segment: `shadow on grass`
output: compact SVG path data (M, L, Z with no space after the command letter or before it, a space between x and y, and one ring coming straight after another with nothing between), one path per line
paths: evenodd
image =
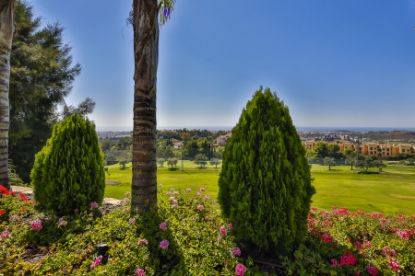
M189 275L189 274L184 261L182 252L178 245L175 243L173 235L168 226L164 232L161 228L160 225L165 222L165 218L161 217L158 211L151 211L150 213L140 218L139 226L139 230L149 242L148 247L149 251L155 270L155 275ZM166 246L168 243L168 248L162 249L162 245Z

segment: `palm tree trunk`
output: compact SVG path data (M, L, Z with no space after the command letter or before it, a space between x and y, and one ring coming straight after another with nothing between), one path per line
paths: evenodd
M14 4L14 0L0 0L0 184L10 189L8 174L8 137L10 117L9 104L9 94L10 72L10 58L14 28L14 20L13 16Z
M158 18L158 7L157 0L134 0L133 5L134 50L135 66L134 81L135 79L134 104L133 150L132 202L131 203L131 215L142 214L157 205L157 182L156 145L156 90L158 59L159 27Z

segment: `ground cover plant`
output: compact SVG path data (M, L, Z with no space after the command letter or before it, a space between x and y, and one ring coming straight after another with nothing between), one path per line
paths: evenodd
M352 210L363 210L367 212L379 212L389 214L400 212L409 215L415 214L415 188L414 184L415 178L415 166L387 166L380 175L362 175L350 170L350 166L337 166L329 171L327 166L311 165L311 176L317 193L312 197L314 207L329 209L336 207L346 207ZM158 183L165 188L185 189L187 187L198 189L203 186L212 198L217 198L219 171L210 166L200 171L192 161L184 161L184 171L180 170L180 162L178 171L169 171L166 167L158 169ZM109 170L110 174L106 176L107 183L105 197L123 198L125 192L131 190L131 166L129 163L124 171L117 165L110 166Z
M249 257L234 241L233 235L234 227L222 219L212 199L202 190L187 189L179 191L162 189L159 196L160 208L156 216L129 218L129 198L123 199L123 205L113 208L91 205L89 210L72 217L49 217L35 210L33 200L27 199L24 195L12 194L0 187L2 193L0 202L0 273L8 274L25 273L40 274L55 273L81 275L151 275L167 273L179 275L317 275L378 275L414 275L415 268L415 216L394 215L390 216L379 213L352 212L343 208L328 211L312 207L308 219L308 229L304 244L290 257L286 257L281 264L267 264ZM109 247L107 252L99 254L98 249L100 244L105 244Z

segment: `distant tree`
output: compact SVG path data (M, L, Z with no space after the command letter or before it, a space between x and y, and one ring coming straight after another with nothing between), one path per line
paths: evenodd
M350 165L350 170L353 170L353 168L355 164L358 153L355 152L350 150L347 150L345 153L345 163L346 165Z
M101 148L104 153L105 153L111 149L111 141L107 138L103 140L102 140L101 144Z
M164 167L164 163L167 161L163 158L159 158L157 161L160 167L163 168Z
M207 163L208 157L203 154L197 154L195 157L195 161L194 161L199 167L199 169L205 168Z
M328 147L328 153L327 157L330 157L336 159L334 160L339 160L344 158L344 155L340 152L340 148L339 145L335 144L329 144Z
M165 139L157 141L157 157L166 159L171 158L174 156L173 150L173 146L171 144L169 140L166 140Z
M206 138L202 139L201 140L199 146L199 152L203 155L210 159L213 157L213 148L211 142Z
M329 156L329 149L327 143L318 143L315 148L314 153L315 151L315 157L321 160L325 159L324 158Z
M184 145L183 154L185 159L186 158L192 160L194 160L196 156L199 152L199 147L198 143L196 139L191 139L193 140L188 140Z
M177 167L178 160L174 158L169 158L167 161L168 166L172 169L176 169Z
M220 164L220 160L218 159L213 159L210 161L210 165L215 166L216 170Z
M125 160L119 162L120 168L121 170L125 170L126 168L127 161Z
M331 170L331 167L336 165L336 160L334 158L330 157L325 157L323 160L323 164L327 166L328 166L329 170Z
M39 151L45 144L52 131L52 127L63 114L57 112L59 106L64 104L64 98L69 94L73 81L80 71L80 65L72 65L71 48L63 42L62 35L64 29L57 24L44 26L39 18L34 17L28 1L16 1L15 12L16 30L12 48L11 61L10 90L10 157L16 166L16 170L25 182L29 182L29 175L33 165L35 153ZM83 109L83 113L88 112L89 108ZM83 103L89 104L90 100ZM82 105L77 107L82 110Z
M382 160L379 158L373 161L373 166L377 168L379 173L382 172L384 167L386 167L386 166L383 161L384 160Z

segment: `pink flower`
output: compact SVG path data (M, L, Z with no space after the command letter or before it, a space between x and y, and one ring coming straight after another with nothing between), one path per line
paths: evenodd
M140 268L137 268L135 272L135 275L138 276L145 276L146 273L144 269Z
M221 226L220 229L220 234L222 237L226 237L227 233L226 228L223 226Z
M197 208L197 210L201 212L202 211L204 210L204 206L202 205L198 205Z
M43 228L43 224L41 220L39 219L37 219L31 222L31 229L34 231L41 231Z
M356 265L357 261L356 257L350 252L348 252L346 253L340 257L340 264L341 266L348 265Z
M98 208L98 203L95 201L90 203L90 207L91 209L95 209Z
M360 251L361 251L363 247L361 243L358 241L356 241L355 244L357 250Z
M334 267L338 267L339 265L338 261L336 260L338 259L331 259L331 266Z
M10 221L18 221L19 220L19 216L15 215L11 215L9 218Z
M169 246L169 241L167 240L162 240L159 245L160 248L163 249L167 249Z
M172 203L171 208L178 208L178 204L176 203L174 204L173 205Z
M372 276L376 276L378 273L378 271L376 267L372 265L369 265L367 268L367 270L368 274Z
M103 257L104 256L99 255L101 256L96 257L96 258L90 266L91 269L93 269L100 265L102 261Z
M136 223L136 219L134 218L130 218L129 220L129 224L134 225Z
M396 251L388 246L384 246L382 249L383 253L387 256L394 256L396 255Z
M167 224L164 222L162 222L162 224L161 222L159 226L160 230L165 231L167 230Z
M211 198L209 196L205 196L204 199L205 200L209 200Z
M130 198L124 198L121 200L121 204L124 205L128 205L130 200L128 199Z
M232 255L236 257L240 257L241 255L241 251L239 247L233 247L231 250Z
M332 214L337 215L347 215L349 214L349 210L346 208L340 208L338 209L334 209L332 212Z
M140 239L138 242L138 245L144 246L142 245L147 246L148 244L148 240L144 239Z
M371 246L372 246L370 241L365 240L363 243L363 246L366 248L371 248Z
M3 239L5 239L9 237L11 233L7 230L6 230L2 232L1 231L0 237Z
M233 227L234 226L230 223L229 222L228 227L229 231L232 231Z
M333 240L332 236L329 234L325 233L321 236L321 240L326 243L331 243Z
M235 268L235 272L237 276L242 276L246 273L247 269L243 264L239 263L238 263Z
M410 232L406 230L398 230L395 232L401 239L408 240L409 240L411 236Z
M169 191L165 194L169 196L173 194L171 191Z
M390 258L389 263L389 265L392 271L399 271L400 267L400 265L394 258Z
M169 199L170 203L175 204L173 203L177 203L177 201L175 197L170 197Z

